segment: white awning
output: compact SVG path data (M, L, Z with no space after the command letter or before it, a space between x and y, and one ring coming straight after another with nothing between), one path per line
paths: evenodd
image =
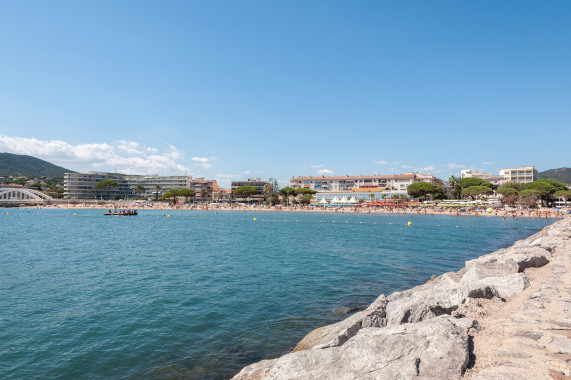
M335 196L331 201L331 203L340 203L339 199Z
M328 203L324 197L320 202L317 203L323 204L327 204Z
M354 204L358 203L357 199L353 196L347 201L350 203L356 203Z
M340 201L340 203L349 203L348 199L344 196Z

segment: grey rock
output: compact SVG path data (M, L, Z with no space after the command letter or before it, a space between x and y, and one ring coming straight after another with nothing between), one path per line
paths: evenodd
M488 277L474 283L466 283L467 296L471 298L486 298L490 299L496 297L503 298L507 298L519 293L526 289L530 284L530 281L524 273L516 273L507 276L499 277Z
M263 360L252 364L244 368L236 375L231 380L259 380L267 378L271 369L278 359L273 359L271 360Z
M435 280L406 291L394 293L387 298L386 312L388 325L393 325L405 323L413 323L443 315L449 315L463 303L464 298L458 275L454 273L446 273Z
M519 330L521 331L515 331L513 336L517 337L529 339L538 341L542 336L542 332L538 331L523 331Z
M428 379L451 379L460 378L469 361L468 336L465 330L451 323L450 317L441 317L420 323L388 327L383 329L375 328L362 329L350 340L341 346L322 350L308 350L291 353L278 359L269 371L264 366L264 373L258 379L286 380L295 379L405 379L409 378Z
M558 337L554 337L552 341L548 344L548 347L552 352L565 354L571 354L571 339L568 338L564 336L556 336Z
M339 346L343 344L357 333L361 329L363 321L366 327L382 327L386 326L386 318L385 308L388 302L385 296L381 294L366 310L353 314L344 320L334 324L322 327L312 331L303 338L297 345L294 351L299 351L311 349L321 349Z

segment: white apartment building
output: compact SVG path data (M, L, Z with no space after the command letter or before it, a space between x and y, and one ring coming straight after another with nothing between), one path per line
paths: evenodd
M404 174L389 175L329 176L309 176L293 177L290 181L290 186L295 189L302 188L306 188L321 192L337 192L341 191L354 192L377 192L385 190L393 190L405 192L410 184L417 182L429 182L444 186L443 181L430 174L408 172Z
M533 166L521 166L521 168L517 168L501 169L499 171L500 177L503 177L504 181L511 181L521 183L529 183L538 180L538 170Z

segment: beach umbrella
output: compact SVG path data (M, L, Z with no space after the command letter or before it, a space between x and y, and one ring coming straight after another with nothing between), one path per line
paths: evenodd
M490 213L494 211L492 208L487 208L487 210L486 211Z

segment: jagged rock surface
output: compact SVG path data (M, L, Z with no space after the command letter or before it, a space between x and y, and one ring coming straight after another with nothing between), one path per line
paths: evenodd
M460 377L468 364L469 358L468 336L466 330L452 322L452 317L442 317L415 324L408 324L383 328L363 328L351 339L342 346L323 349L300 351L283 356L274 362L264 363L255 367L258 372L254 372L252 368L247 367L234 377L235 380L258 379L285 380L304 379L404 379L408 378L429 379L451 379Z

